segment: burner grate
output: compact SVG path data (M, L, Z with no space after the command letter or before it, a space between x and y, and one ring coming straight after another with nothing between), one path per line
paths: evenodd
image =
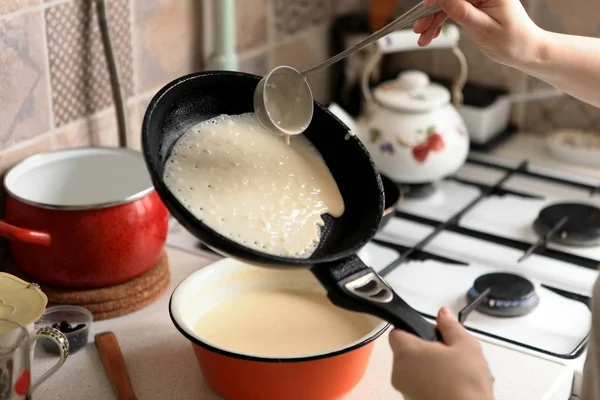
M580 182L577 182L549 175L531 171L527 168L519 169L518 174L519 174L535 178L541 180L588 191L592 197L593 196L600 193L600 182L596 185L592 185ZM515 173L515 169L513 168L469 157L466 161L471 164L492 168L504 171L512 175Z
M507 173L492 186L487 187L480 195L446 221L436 226L433 232L418 243L412 248L407 251L398 259L382 270L380 274L384 276L392 271L397 267L407 260L410 255L415 251L420 251L436 237L440 233L449 226L457 225L461 218L480 202L504 184L512 176L516 173L527 168L528 164L528 161L523 161L513 170Z
M543 200L544 196L536 195L524 192L512 190L501 187L493 187L491 190L490 195L499 196L503 196L510 195L530 199L534 199ZM465 179L454 177L449 177L445 180L453 181L461 184L475 187L483 191L490 189L490 185L482 183L477 182L473 182Z
M529 243L495 235L456 225L451 225L446 227L446 231L460 234L484 241L515 249L526 252L533 246ZM598 269L599 261L577 255L564 252L558 250L540 247L539 246L532 252L553 259L576 265L585 268L594 270ZM396 211L395 215L400 218L417 223L434 227L439 225L439 221L434 220L400 211Z
M596 246L600 244L600 208L590 204L576 203L557 203L543 208L537 218L534 225L536 232L546 239L545 242L550 241L570 246Z

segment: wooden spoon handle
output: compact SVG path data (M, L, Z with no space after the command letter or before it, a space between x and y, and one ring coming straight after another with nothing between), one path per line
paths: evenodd
M95 343L99 355L105 370L114 389L118 400L138 400L134 392L123 356L117 339L113 332L104 332L95 335Z

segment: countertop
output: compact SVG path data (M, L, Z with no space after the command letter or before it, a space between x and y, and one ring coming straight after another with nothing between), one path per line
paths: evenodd
M600 178L600 168L589 166L570 163L564 160L555 158L547 149L545 142L545 135L525 132L519 132L488 154L518 160L522 160L526 159L537 165L563 171L568 171L593 177Z
M94 334L105 331L113 331L119 340L138 399L151 400L185 400L190 399L223 400L209 389L201 376L190 345L178 332L171 323L168 312L169 297L175 286L188 275L212 261L174 248L167 248L172 274L170 289L153 304L129 315L108 320L95 322L92 326L88 346L71 356L62 368L34 393L33 398L37 400L107 400L115 398L93 344ZM568 400L574 373L569 367L487 343L481 343L495 378L496 400ZM360 383L345 399L351 400L401 400L402 396L393 389L389 383L392 357L386 334L378 340L366 374ZM54 359L46 355L40 347L36 352L36 361L33 368L34 377L39 375L54 363Z

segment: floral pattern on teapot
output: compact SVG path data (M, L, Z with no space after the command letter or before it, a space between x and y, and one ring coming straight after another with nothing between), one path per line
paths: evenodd
M425 162L430 152L439 152L443 150L445 146L445 143L442 137L437 131L433 124L426 129L426 139L412 148L412 155L417 162L421 163ZM399 144L403 144L398 138Z
M431 152L440 152L444 150L445 144L442 134L437 130L435 125L430 125L424 130L417 130L418 136L425 136L424 140L421 141L415 145L412 145L404 141L400 138L396 138L396 144L403 147L407 147L411 149L413 158L420 163L424 163ZM389 141L384 141L379 144L379 149L382 154L395 154L395 148L393 143ZM370 135L370 143L375 144L382 139L382 132L377 128L371 127L369 131ZM456 130L460 136L467 136L467 132L466 127L462 124L458 124Z

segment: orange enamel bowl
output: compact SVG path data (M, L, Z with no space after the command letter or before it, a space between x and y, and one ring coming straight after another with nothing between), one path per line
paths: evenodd
M312 354L285 358L263 357L257 354L242 354L230 351L208 342L194 332L194 327L204 313L222 301L249 290L272 289L290 289L309 290L325 294L324 290L308 270L281 270L255 267L233 259L223 259L199 270L180 283L172 294L170 302L170 316L176 328L190 341L201 372L208 385L217 393L229 400L327 400L339 398L354 388L364 375L373 349L374 341L385 332L390 324L375 317L371 320L373 327L367 335L346 346L327 353Z

